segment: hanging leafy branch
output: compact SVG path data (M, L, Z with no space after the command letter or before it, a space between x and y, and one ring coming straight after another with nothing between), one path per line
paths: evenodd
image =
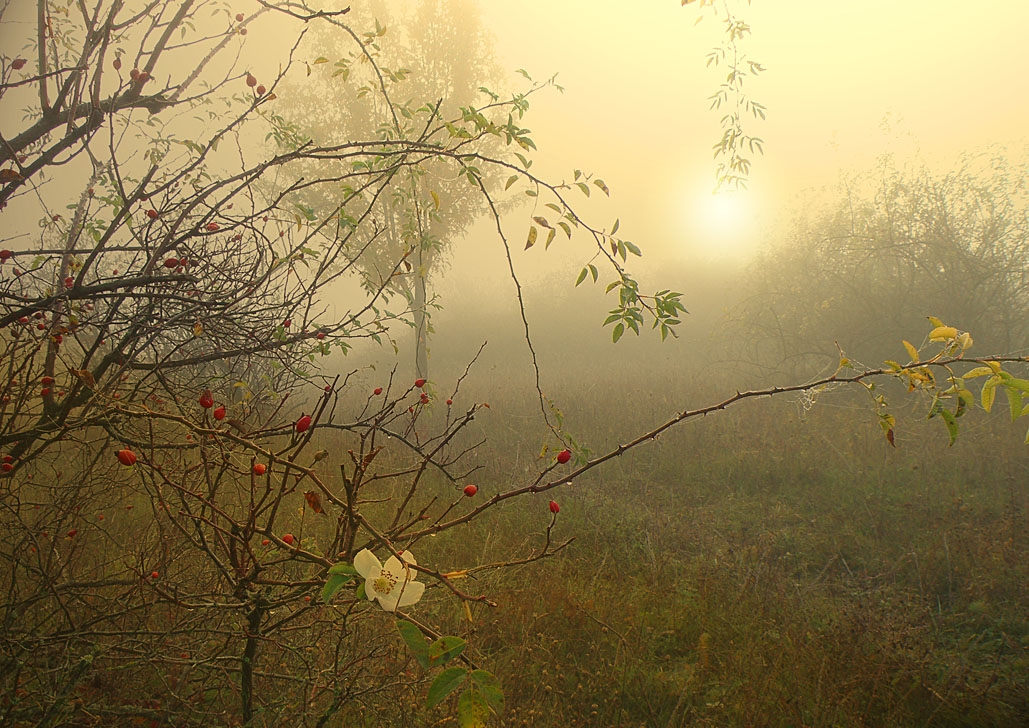
M753 120L766 118L766 106L746 96L744 86L748 77L754 77L766 70L762 64L747 57L741 49L741 43L751 32L750 26L730 9L728 0L682 0L682 6L695 3L700 8L708 7L724 27L723 41L708 53L706 63L708 67L725 69L726 75L716 92L709 97L711 110L724 110L720 123L723 137L713 145L715 159L719 160L716 175L718 189L731 185L737 188L745 188L750 171L752 155L763 153L763 140L749 132L748 124ZM698 24L704 15L698 15Z

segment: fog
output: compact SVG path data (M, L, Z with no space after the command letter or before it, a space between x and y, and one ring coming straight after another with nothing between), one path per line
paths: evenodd
M1025 726L1029 720L1029 491L1029 98L1023 91L1029 2L725 0L618 2L603 0L246 0L0 0L0 660L0 725L120 725L606 728L713 726Z

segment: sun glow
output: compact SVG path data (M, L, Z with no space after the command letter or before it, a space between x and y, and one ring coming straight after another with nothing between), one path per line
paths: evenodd
M709 186L695 187L686 193L686 205L679 204L682 211L681 228L684 239L684 249L689 254L699 253L707 256L721 258L744 256L757 247L759 230L758 217L758 207L753 193L747 190L725 190L712 193Z

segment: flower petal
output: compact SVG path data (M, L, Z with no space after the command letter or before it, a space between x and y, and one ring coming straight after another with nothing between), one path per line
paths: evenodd
M371 580L379 577L382 569L381 563L375 555L368 549L364 549L355 556L353 564L355 568L361 576L367 580Z
M365 593L366 597L369 601L373 601L377 597L381 595L377 592L374 587L374 579L366 579L364 583L365 589Z
M383 572L389 572L390 574L402 579L405 572L405 569L401 561L394 556L390 556L382 568Z
M381 607L388 612L395 612L397 608L399 599L398 598L399 590L395 589L388 594L376 594L376 597Z
M421 582L412 581L403 586L398 603L398 607L403 607L411 605L419 601L423 594L425 589L425 584Z

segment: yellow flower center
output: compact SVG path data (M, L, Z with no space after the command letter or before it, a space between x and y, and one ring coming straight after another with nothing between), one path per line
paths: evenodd
M377 593L385 595L390 593L396 585L398 578L387 571L382 571L379 577L373 581L374 588Z

